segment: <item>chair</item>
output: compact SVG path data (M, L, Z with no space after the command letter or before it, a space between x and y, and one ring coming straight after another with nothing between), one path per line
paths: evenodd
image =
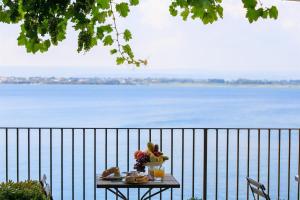
M45 195L51 199L52 200L53 200L53 196L52 198L50 190L50 185L46 182L47 178L45 174L44 174L42 178L42 180L40 180L40 184L42 185Z
M255 200L256 200L256 197L255 196L257 195L265 199L266 200L270 200L270 199L269 195L265 192L265 186L262 184L248 177L247 176L247 181L248 185L250 188L252 192L254 199Z

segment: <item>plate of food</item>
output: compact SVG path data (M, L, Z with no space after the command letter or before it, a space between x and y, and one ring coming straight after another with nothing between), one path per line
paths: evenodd
M117 177L119 176L115 176L111 175L111 176L104 177L100 177L104 180L113 181L119 181L123 180L124 177L121 176Z
M115 181L122 180L124 177L120 175L120 171L118 167L114 167L104 170L100 178L104 180Z
M148 176L142 175L133 175L129 176L126 176L125 178L125 182L129 184L143 184L148 182L149 180Z

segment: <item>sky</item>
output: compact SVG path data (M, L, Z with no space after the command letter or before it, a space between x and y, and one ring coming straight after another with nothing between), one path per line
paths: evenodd
M69 27L66 40L61 43L56 47L51 47L47 53L27 54L25 48L17 45L17 39L19 32L19 25L0 24L0 76L79 76L88 77L92 76L107 77L164 77L217 78L233 79L240 78L263 79L300 79L300 48L300 2L269 0L262 0L263 4L267 6L273 4L279 7L279 20L262 20L250 25L245 17L245 11L240 1L234 0L224 0L224 18L211 25L204 25L199 21L189 20L185 22L179 17L171 17L167 9L171 1L151 0L141 0L140 5L131 9L131 13L128 18L119 20L120 26L129 28L133 34L132 47L137 57L148 59L149 65L138 68L126 65L116 66L114 57L109 54L109 49L100 45L86 53L77 53L77 33Z

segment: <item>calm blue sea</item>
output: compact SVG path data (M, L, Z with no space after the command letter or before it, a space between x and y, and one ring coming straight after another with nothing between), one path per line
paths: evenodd
M0 127L143 127L265 127L300 127L300 88L222 87L176 86L110 86L88 85L0 85ZM86 199L91 199L93 195L93 132L86 132L86 161L87 165L86 172ZM82 199L82 135L79 131L75 137L75 157L76 187L75 193L76 199ZM71 134L66 133L64 137L64 199L70 199L71 183L70 165L71 155L70 140ZM54 156L53 167L54 195L55 199L60 199L60 132L54 132ZM230 199L235 198L236 134L232 133L230 140L230 154L229 195ZM271 180L272 184L271 193L275 197L277 193L277 155L278 137L275 132L271 139L271 161L272 165ZM281 193L284 199L287 193L287 134L283 134L282 139ZM220 199L224 199L225 155L225 132L220 134L220 142L219 185ZM297 162L298 136L295 131L292 136L291 191L291 199L296 199L296 184L293 177L297 172ZM240 195L242 200L245 196L246 142L246 134L241 133ZM20 131L20 179L27 179L27 134ZM210 138L210 152L209 186L213 189L209 190L209 198L214 199L215 134L211 133ZM202 153L201 132L197 138L196 148L199 158L195 164L198 171L196 175L196 195L202 195L201 180L202 165L201 160ZM49 133L45 132L42 138L42 172L49 175ZM9 144L9 175L12 180L16 180L15 169L16 164L15 153L15 134L10 134ZM33 179L37 177L38 158L36 141L38 133L33 133L31 139L31 174ZM103 145L103 133L99 132L97 136L97 173L104 169ZM0 132L0 182L5 180L5 162L4 158L5 142L4 132ZM120 131L120 164L122 171L126 171L126 134ZM191 169L191 133L187 132L185 136L185 169ZM266 184L266 148L267 134L262 134L262 149L261 178ZM110 166L115 166L115 133L109 133L110 148L108 161ZM185 170L185 180L184 196L186 199L191 196L191 170ZM257 134L253 133L252 142L253 154L251 158L251 169L256 170L257 160L256 156ZM165 153L170 155L170 134L165 131L163 143ZM175 162L174 174L181 182L181 159ZM133 133L131 138L130 155L137 149L137 140ZM147 132L141 136L142 145L146 144L148 137ZM181 141L183 133L179 132L174 135L176 141ZM104 194L103 190L97 190L97 198L102 199ZM181 157L181 146L176 148L174 154ZM153 140L159 142L159 137L158 133L153 133ZM181 190L175 190L174 195L180 197ZM136 191L130 191L130 195L135 199ZM170 163L166 163L166 169L170 171ZM165 198L168 198L169 193L165 193ZM130 158L132 166L134 161ZM257 175L254 171L253 176Z
M117 127L238 127L299 127L300 105L299 101L300 95L300 88L233 88L157 86L96 86L90 85L86 86L76 85L0 85L0 125L5 126L49 126Z

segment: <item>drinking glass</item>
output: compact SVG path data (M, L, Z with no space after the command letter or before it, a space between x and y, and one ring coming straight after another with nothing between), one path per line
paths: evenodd
M157 167L155 167L153 171L154 176L155 180L159 180L162 181L165 176L165 168L161 166Z

